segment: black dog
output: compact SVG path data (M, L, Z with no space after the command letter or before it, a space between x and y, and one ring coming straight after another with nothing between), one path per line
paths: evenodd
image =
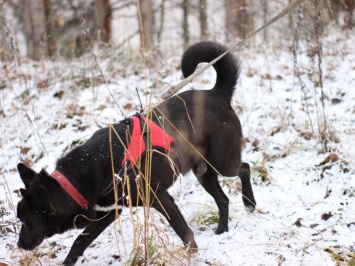
M84 232L78 236L63 264L72 266L96 237L115 220L117 213L121 213L122 206L152 206L164 215L190 252L197 252L197 246L192 232L167 190L174 182L179 172L183 175L192 169L201 184L214 199L218 207L220 217L216 235L228 231L229 200L218 183L217 175L230 176L240 176L242 183L243 202L249 211L253 211L256 204L251 186L249 164L241 162L241 153L243 142L240 122L231 106L231 100L239 74L239 61L230 53L213 65L217 75L216 85L210 90L190 90L177 95L161 103L146 114L150 119L137 115L106 128L100 129L84 144L75 148L57 161L56 171L50 175L43 169L39 174L22 164L18 164L18 170L26 188L20 190L23 198L18 205L17 214L22 223L18 246L31 251L45 239L55 234L62 233L74 227L85 228ZM190 47L184 54L181 67L185 77L193 73L199 63L209 62L227 50L224 46L211 42L201 42ZM95 221L91 219L102 218Z

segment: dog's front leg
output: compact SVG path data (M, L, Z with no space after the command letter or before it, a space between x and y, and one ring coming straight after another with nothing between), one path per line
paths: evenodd
M71 248L69 253L63 263L63 265L74 265L79 257L82 256L85 250L92 242L95 239L103 232L105 228L109 226L115 219L115 211L112 211L103 218L96 221L91 222L85 229L77 238L74 242Z
M250 180L250 167L248 163L243 162L239 170L238 176L240 177L242 185L242 193L243 201L244 205L247 210L247 211L252 212L255 210L256 202L254 197L252 188Z
M172 227L176 233L182 240L185 246L190 253L196 253L198 248L194 238L194 234L187 224L185 220L180 211L174 202L173 198L169 194L165 189L158 188L155 195L157 199L153 199L152 206L165 216L167 220Z

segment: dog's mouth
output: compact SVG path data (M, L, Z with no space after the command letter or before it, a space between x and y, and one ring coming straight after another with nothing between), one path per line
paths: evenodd
M17 242L18 247L25 250L30 251L34 249L39 245L41 244L44 239L40 238L34 238L36 239L31 239L31 242L27 242L23 240L19 239L18 244Z
M25 250L30 251L31 251L37 246L28 245L24 245L19 243L21 242L18 242L18 247Z

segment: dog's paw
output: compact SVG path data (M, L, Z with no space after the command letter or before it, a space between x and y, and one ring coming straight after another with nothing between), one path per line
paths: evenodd
M229 228L228 230L228 225L227 227L225 226L218 226L216 230L215 229L215 234L218 235L222 234L226 232L228 232Z
M244 206L246 211L249 213L253 213L255 210L255 205L246 205Z
M187 249L188 252L190 256L192 256L198 253L198 248L196 244L194 247L189 246Z
M253 195L249 195L249 197L243 197L243 200L244 206L247 212L250 213L254 212L256 207L256 203L255 199Z
M184 238L185 246L185 247L189 254L191 255L198 252L198 247L196 243L193 235L188 235Z
M65 261L63 261L62 265L67 266L71 266L75 265L76 261L76 260L69 259L65 259Z

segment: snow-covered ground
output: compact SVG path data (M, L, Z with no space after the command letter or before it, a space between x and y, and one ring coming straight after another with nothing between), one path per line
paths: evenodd
M324 40L322 63L323 90L325 95L323 109L321 99L321 88L314 85L317 81L317 60L313 64L307 55L307 46L299 51L297 59L304 88L294 73L294 59L287 45L264 48L244 48L238 53L242 63L242 71L233 102L236 111L242 123L247 145L242 155L252 168L253 187L257 205L256 213L250 214L245 211L242 202L239 179L221 177L221 182L230 199L230 211L229 232L221 235L214 235L216 211L216 205L212 199L203 189L192 174L181 178L170 191L193 231L200 249L197 255L189 259L182 247L182 243L160 215L153 211L150 220L150 245L155 255L149 264L170 265L329 265L355 263L355 55L353 51L355 40L354 34L334 34ZM16 245L20 225L16 217L15 207L20 198L18 189L23 187L16 169L17 163L24 161L38 171L44 167L49 173L53 170L56 159L73 146L88 138L99 128L118 121L124 118L110 95L112 94L125 115L134 114L139 108L139 102L136 92L136 87L145 103L151 94L154 102L169 84L176 84L182 79L178 68L179 57L167 60L163 65L147 70L120 59L118 54L97 59L107 83L103 83L97 65L89 58L71 62L41 63L23 62L19 65L1 62L0 92L1 120L0 148L0 260L12 265L56 265L63 261L80 230L75 230L47 239L33 252L20 251ZM142 209L136 209L133 214L128 210L123 211L121 219L105 230L78 261L77 265L125 265L132 259L135 242L143 244L137 235L144 222ZM214 77L213 71L208 71L187 88L211 88ZM327 139L326 150L319 139ZM320 131L326 132L325 137L321 137Z

